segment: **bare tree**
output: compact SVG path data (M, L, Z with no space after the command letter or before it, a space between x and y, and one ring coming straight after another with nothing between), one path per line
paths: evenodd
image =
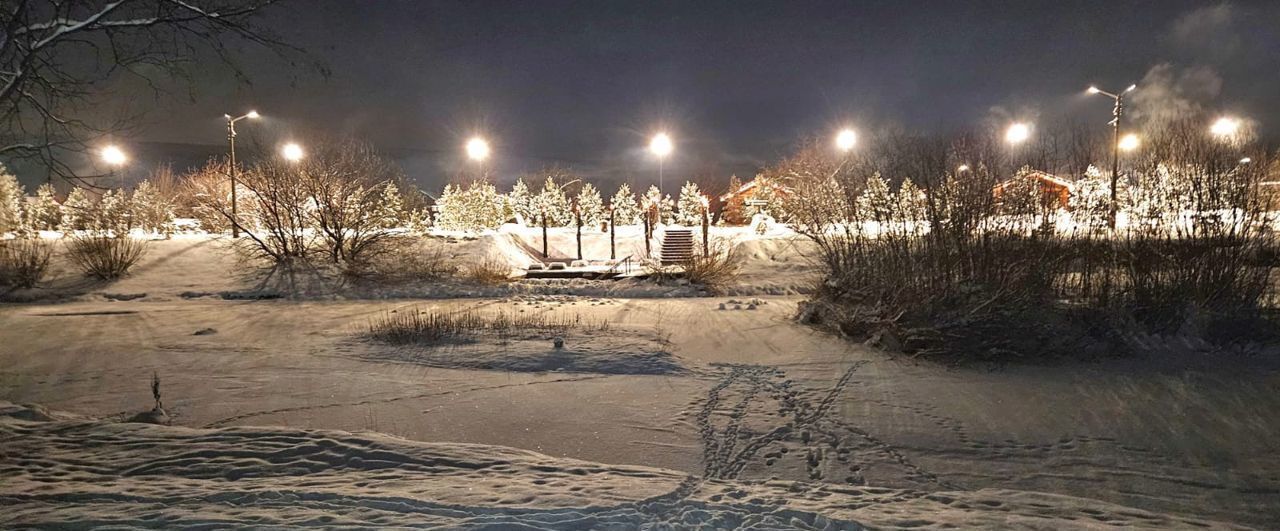
M137 123L137 115L102 116L102 92L112 84L127 79L143 81L157 96L165 91L162 81L173 79L189 81L188 70L200 54L211 53L243 80L247 78L231 59L230 52L236 42L250 42L282 56L299 53L253 24L256 15L274 0L7 0L0 9L0 157L39 159L55 175L92 185L92 175L78 175L66 158L85 151L91 141L108 133L119 133Z

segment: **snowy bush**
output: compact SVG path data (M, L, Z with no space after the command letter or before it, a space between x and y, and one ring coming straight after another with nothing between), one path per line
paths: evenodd
M722 207L719 219L721 222L730 225L745 225L749 220L749 216L746 211L745 198L743 194L738 193L743 186L741 180L734 174L730 179L728 186L728 192L729 196Z
M42 239L20 238L8 240L0 240L0 286L4 286L22 289L34 287L44 278L49 263L53 248L53 243Z
M104 192L92 210L93 222L90 226L92 230L107 232L117 235L127 234L131 226L129 196L120 189L112 189Z
M704 208L703 201L703 195L696 183L687 181L682 187L677 202L677 209L674 219L675 223L684 226L701 226Z
M637 202L636 197L627 183L622 183L610 201L610 207L613 211L614 223L619 226L634 225L640 223L640 209Z
M112 280L123 276L141 259L146 249L146 241L124 236L111 236L99 234L71 236L67 241L67 257L87 275L103 280Z

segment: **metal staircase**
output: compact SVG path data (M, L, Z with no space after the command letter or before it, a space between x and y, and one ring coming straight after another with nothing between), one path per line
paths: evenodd
M660 251L660 264L665 265L683 264L691 258L693 253L693 231L689 229L668 229L664 231Z

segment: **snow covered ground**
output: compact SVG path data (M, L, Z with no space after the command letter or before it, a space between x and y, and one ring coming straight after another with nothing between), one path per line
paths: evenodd
M797 324L791 318L813 271L796 239L775 235L739 241L746 260L741 295L687 299L682 287L596 283L519 283L494 290L449 285L299 299L253 300L254 280L238 277L224 241L196 237L157 243L132 276L111 284L89 283L62 272L37 302L0 305L0 401L43 404L61 415L8 406L0 429L0 527L86 522L158 527L303 524L497 526L520 522L535 528L630 528L658 524L777 528L928 527L1273 527L1280 518L1280 397L1276 355L1204 354L1190 345L1154 342L1145 357L1083 364L952 369L898 359ZM549 337L512 345L480 342L459 350L407 353L358 338L371 317L411 309L572 313L609 322L608 336L566 340L566 348L608 366L557 358ZM152 371L159 373L173 428L114 422L149 407ZM501 234L448 243L463 258L501 251L529 234ZM573 250L571 231L550 243ZM672 370L651 371L655 359Z

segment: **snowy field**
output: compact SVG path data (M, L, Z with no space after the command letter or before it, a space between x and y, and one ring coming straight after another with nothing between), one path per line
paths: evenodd
M131 276L110 284L92 283L55 271L53 287L26 295L35 302L0 304L0 400L49 409L0 407L0 527L106 523L148 527L318 525L493 527L522 523L536 529L635 528L654 525L777 528L923 528L1274 527L1280 519L1280 375L1274 362L1241 354L1206 355L1192 345L1154 339L1141 357L1072 365L947 368L894 357L797 324L791 318L816 272L795 237L726 232L717 235L740 246L746 270L730 296L698 297L690 286L626 281L523 282L500 286L415 285L270 299L255 279L232 274L237 262L223 240L195 237L156 242ZM569 332L558 354L547 337L418 350L360 339L370 320L391 311L535 312L609 322L608 331ZM441 241L460 262L497 254L514 264L539 258L539 235L525 231ZM158 372L174 428L116 422L149 407L152 371ZM549 243L555 255L577 254L572 232L560 230ZM608 257L608 235L592 234L584 243L584 254Z

